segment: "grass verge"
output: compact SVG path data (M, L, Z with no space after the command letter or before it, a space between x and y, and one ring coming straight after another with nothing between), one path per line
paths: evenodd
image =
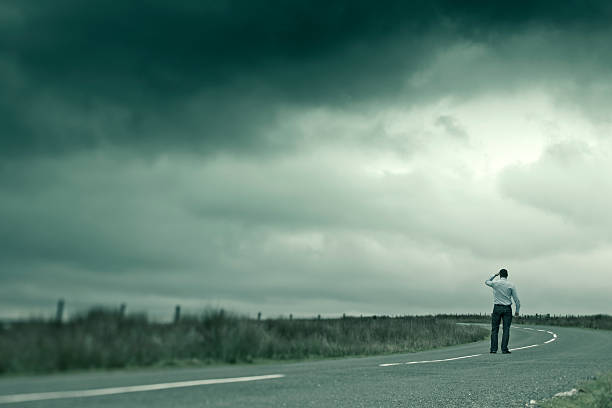
M581 384L577 388L578 391L575 395L567 397L555 397L539 402L536 406L544 408L612 408L612 372L598 377L593 380L587 381Z
M43 373L72 370L155 366L250 362L265 360L291 360L411 352L483 340L488 336L488 330L475 326L455 325L456 320L434 316L374 317L350 317L334 319L274 319L256 320L220 310L208 310L199 316L185 316L179 322L171 324L148 321L146 315L123 315L117 311L97 308L79 315L62 324L43 320L28 320L2 325L0 331L0 374Z

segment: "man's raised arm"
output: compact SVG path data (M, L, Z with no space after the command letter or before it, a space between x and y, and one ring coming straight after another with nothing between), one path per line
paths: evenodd
M495 277L499 275L499 272L492 276L487 280L485 282L486 285L492 287L493 285L493 281Z

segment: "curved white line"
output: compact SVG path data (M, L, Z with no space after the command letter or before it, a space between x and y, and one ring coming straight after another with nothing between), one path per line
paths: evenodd
M509 351L512 351L524 349L531 348L539 346L539 344L533 344L535 345L531 345L515 348L509 349Z
M450 361L457 360L481 356L484 354L475 354L471 355L442 359L433 360L413 361L407 362L389 363L379 364L380 367L384 367L400 365L406 365L427 363L440 362ZM513 351L531 348L537 347L541 345L550 343L554 341L558 338L557 334L551 331L544 330L531 328L511 326L510 328L536 331L549 333L554 336L551 339L541 344L536 344L520 347L509 349L509 351ZM466 324L465 322L460 324Z
M432 360L416 361L410 362L406 362L403 364L417 364L435 362L451 361L456 360L475 357L482 355L483 354L474 354L476 355L471 355L456 357L444 359Z
M118 394L147 391L168 389L203 385L227 383L241 382L280 378L285 376L282 374L273 374L273 375L212 379L188 381L155 384L131 386L82 390L74 391L67 391L6 395L0 396L0 404L44 400L98 396Z

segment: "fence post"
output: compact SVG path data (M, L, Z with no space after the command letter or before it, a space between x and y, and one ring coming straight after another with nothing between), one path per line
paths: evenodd
M259 312L258 312L257 316L257 320L260 321L261 319L261 314L263 313Z
M122 303L120 304L119 313L119 314L122 319L125 315L126 309L126 303Z
M59 299L57 303L56 316L56 323L61 324L63 320L63 314L65 302L64 299Z
M180 318L180 315L181 309L180 305L176 305L175 307L174 322L175 324L179 322Z
M321 316L319 313L317 316L317 320L321 320Z
M289 316L289 320L292 320L293 319L293 315L291 313Z

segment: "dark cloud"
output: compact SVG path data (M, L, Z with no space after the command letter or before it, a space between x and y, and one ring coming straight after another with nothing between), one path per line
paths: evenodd
M549 276L525 291L531 310L548 311L544 300L569 287L583 288L595 308L607 304L589 282L573 281L573 269L585 264L593 277L606 276L609 257L608 175L609 152L605 147L612 75L608 53L612 7L606 2L523 2L389 1L379 7L368 1L325 2L250 1L184 2L150 1L146 3L60 0L52 3L14 0L0 2L0 271L2 305L14 315L67 296L73 305L127 301L130 305L167 310L176 303L195 307L206 303L298 313L397 312L477 311L490 300L480 274L502 263L518 278L554 268L566 279L551 289ZM539 160L536 153L549 143Z
M469 137L458 121L454 118L450 116L446 115L442 115L437 118L435 122L435 125L442 127L447 133L459 139L465 140Z
M0 80L7 91L0 100L0 115L4 128L0 141L2 155L49 154L114 145L135 147L141 153L172 149L206 152L223 150L246 151L286 148L292 140L268 140L265 132L274 126L277 109L288 105L325 106L354 106L396 96L407 90L402 85L410 74L422 70L441 49L462 42L491 45L503 44L509 36L531 29L596 31L607 26L611 10L607 2L529 2L498 4L487 2L389 2L375 8L370 1L339 2L225 1L210 3L149 1L146 5L133 3L81 2L65 0L52 3L7 1L0 13L4 21L0 29Z

